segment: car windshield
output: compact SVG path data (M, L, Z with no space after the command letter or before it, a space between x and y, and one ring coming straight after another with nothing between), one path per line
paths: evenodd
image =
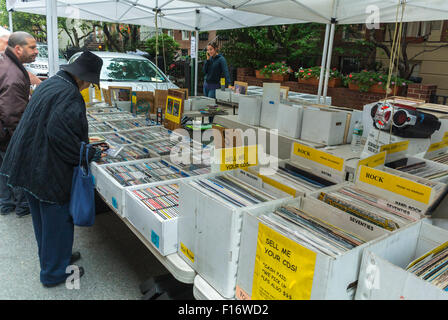
M48 59L48 47L46 46L42 46L38 45L38 56L39 58L43 58Z
M46 45L37 45L38 51L38 56L39 58L48 59L48 46ZM63 53L59 52L59 57L60 59L64 59Z
M114 81L147 82L167 82L165 76L153 66L150 62L146 60L123 58L103 58L103 66L101 72L101 81Z

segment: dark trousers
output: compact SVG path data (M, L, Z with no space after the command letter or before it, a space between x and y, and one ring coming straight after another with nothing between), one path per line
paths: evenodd
M41 270L40 275L40 281L44 284L54 284L64 282L69 275L66 270L70 263L71 256L74 237L74 226L72 218L69 212L69 204L59 205L41 201L26 191L26 196L30 207L35 235L37 240L39 257Z

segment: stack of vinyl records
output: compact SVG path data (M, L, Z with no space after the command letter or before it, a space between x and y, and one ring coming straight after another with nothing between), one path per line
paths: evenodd
M88 127L89 133L97 133L110 132L114 131L114 128L107 124L103 122L96 122L92 121L88 123L89 129Z
M174 164L178 167L183 171L188 173L192 175L201 175L206 174L211 172L211 166L206 164L193 164L195 163L188 164L180 163L176 163Z
M332 257L336 257L366 242L360 236L334 226L323 220L313 216L312 214L305 212L294 206L290 205L286 205L277 209L272 213L262 215L258 218L266 225L302 245L312 250Z
M144 146L153 151L161 156L168 155L170 154L172 149L180 143L176 141L165 140L161 141L151 142Z
M119 134L114 133L110 133L108 134L104 134L102 135L106 138L106 142L113 144L120 145L126 144L130 144L131 143L127 141L118 135Z
M123 111L115 107L89 107L91 108L87 108L87 112L91 114L95 114L112 113L116 113L121 112Z
M445 154L435 157L429 160L433 161L448 165L448 153L446 154Z
M113 127L118 130L128 130L135 129L151 125L143 118L133 118L135 119L120 120L108 121L107 123Z
M95 114L94 116L97 121L108 121L121 120L134 119L135 117L132 113L124 112L120 112L118 113L109 113Z
M105 164L121 162L136 160L140 159L151 158L151 154L144 148L138 145L128 145L123 147L116 157L107 156L100 159L97 163L100 164Z
M386 164L387 167L392 168L396 170L410 174L426 179L430 180L439 178L444 177L448 175L448 170L444 170L439 167L430 166L423 158L421 161L410 164L408 164L407 158L405 158Z
M176 184L172 184L168 185L164 185L135 190L131 191L154 213L164 220L172 219L178 216L178 196L179 186Z
M393 231L412 221L417 221L418 219L408 213L407 210L397 206L388 206L387 201L380 199L376 196L359 189L352 186L345 186L337 190L326 192L320 192L318 199L349 214L362 220L366 221L386 230Z
M228 174L224 174L213 178L195 180L189 183L191 186L204 193L209 195L217 200L226 204L238 207L245 207L276 199L276 197L260 189L254 187Z
M315 191L322 188L334 185L334 183L323 178L317 176L313 174L294 166L288 163L285 163L284 167L279 167L273 175L267 175L267 177L291 188L295 190L299 190L303 192L310 192ZM255 170L259 171L259 169L249 169L249 171Z
M156 130L149 128L145 129L120 133L123 137L136 143L144 144L150 141L165 139L169 139L171 134L168 130L164 129Z
M107 166L106 169L112 176L117 181L123 186L131 186L136 185L180 178L184 176L179 170L164 160L157 161L152 161L129 164L125 164L113 166Z
M445 291L448 291L448 241L442 245L421 257L409 265L406 270L407 270L422 279L429 282Z

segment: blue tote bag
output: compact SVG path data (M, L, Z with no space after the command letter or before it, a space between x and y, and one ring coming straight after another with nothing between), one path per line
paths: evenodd
M74 170L72 182L71 196L69 206L69 211L73 219L74 225L81 226L93 226L95 219L95 189L92 175L89 167L88 156L89 144L88 146L83 142L81 143L79 165ZM86 166L84 168L82 164L83 153L85 153Z

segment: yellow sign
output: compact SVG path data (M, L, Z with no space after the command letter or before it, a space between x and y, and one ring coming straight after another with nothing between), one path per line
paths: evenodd
M175 123L180 124L181 119L181 115L182 99L177 98L170 96L167 97L167 98L165 114L165 119Z
M316 253L304 247L264 225L259 223L252 292L252 299L257 300L309 300L311 295L316 259Z
M446 139L439 142L431 144L427 151L427 153L439 150L443 148L448 147L448 139Z
M82 90L81 93L82 96L85 102L85 103L89 103L90 101L90 93L89 88Z
M358 161L358 167L362 165L365 166L374 168L384 164L386 159L386 152L384 151L380 153L379 153Z
M338 171L343 171L344 163L344 159L335 156L325 152L306 146L296 142L294 145L294 154L296 155L315 162Z
M217 149L221 150L220 161L220 171L234 170L239 168L244 169L248 167L258 165L258 149L256 144L251 146L244 146L232 148Z
M95 93L95 99L99 101L103 101L100 88L98 87L100 86L94 85Z
M380 151L381 152L385 151L389 154L391 154L407 150L409 145L409 140L405 141L403 141L386 145L381 146Z
M293 188L283 184L264 175L258 174L258 178L259 176L262 180L264 182L284 192L293 196L294 197L296 197L296 192L298 191Z
M221 86L225 86L225 78L221 78L220 81Z
M445 131L443 138L442 137L443 140L447 138L448 138L448 130L446 133Z
M432 188L414 181L385 172L372 168L361 166L361 172L360 170L359 180L363 182L371 185L403 196L428 205L431 197Z
M181 251L187 258L191 260L192 263L194 263L194 256L193 252L191 252L182 242L180 243Z

